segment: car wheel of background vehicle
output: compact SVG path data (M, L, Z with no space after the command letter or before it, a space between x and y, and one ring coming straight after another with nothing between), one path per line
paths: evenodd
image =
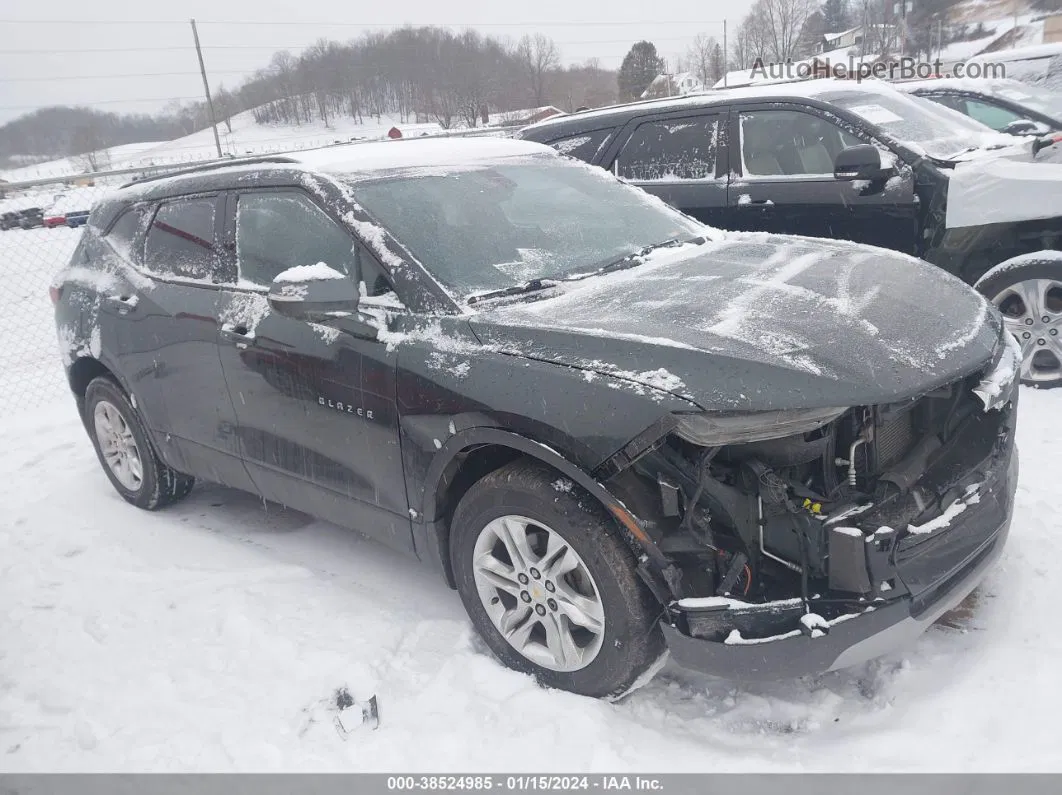
M103 376L94 379L88 386L84 405L85 423L102 466L113 486L125 500L138 507L150 510L159 509L182 499L190 493L194 484L194 478L177 472L163 463L154 451L145 426L123 391L111 378Z
M483 477L466 494L455 511L451 536L451 554L457 587L472 623L498 658L512 669L533 674L541 684L593 697L621 697L649 679L667 651L658 624L662 609L636 575L636 560L606 511L589 495L555 471L533 460L519 460Z
M1044 258L1027 255L993 269L977 282L976 288L1000 309L1007 328L1021 344L1023 355L1021 378L1023 384L1046 389L1062 386L1062 257L1053 259L1054 252L1044 252Z

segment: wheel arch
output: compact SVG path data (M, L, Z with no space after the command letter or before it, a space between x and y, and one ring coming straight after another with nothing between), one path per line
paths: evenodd
M632 513L605 486L553 448L514 432L493 428L472 428L452 436L440 449L426 473L422 515L430 530L427 535L434 546L447 584L454 589L455 584L450 552L450 541L452 518L457 505L471 486L484 476L519 458L530 458L538 461L580 486L613 517L636 556L641 557L647 553L662 561L663 556Z

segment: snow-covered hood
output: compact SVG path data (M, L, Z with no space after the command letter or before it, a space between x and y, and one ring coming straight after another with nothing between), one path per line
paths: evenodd
M705 408L757 409L865 405L913 397L976 370L990 359L1001 337L998 316L985 300L961 281L919 260L887 250L834 241L755 234L728 234L723 240L660 255L637 267L572 283L504 305L483 307L469 322L483 343L586 371L633 381L689 399Z
M950 228L1062 218L1062 144L1055 144L1037 155L1033 154L1031 145L1018 146L995 152L987 152L978 157L958 162L950 172L947 200L946 226Z

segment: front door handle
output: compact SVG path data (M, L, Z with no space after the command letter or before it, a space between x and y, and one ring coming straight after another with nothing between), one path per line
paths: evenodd
M105 301L108 306L117 310L119 314L126 315L133 311L138 306L138 296L134 294L130 295L113 295L105 297Z
M222 338L235 343L237 348L241 349L245 349L254 341L254 333L245 326L236 324L225 324L221 326L220 333Z

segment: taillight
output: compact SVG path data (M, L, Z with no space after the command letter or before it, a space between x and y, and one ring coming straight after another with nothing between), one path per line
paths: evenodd
M49 286L49 292L50 298L53 306L57 305L61 296L61 287L55 286Z

